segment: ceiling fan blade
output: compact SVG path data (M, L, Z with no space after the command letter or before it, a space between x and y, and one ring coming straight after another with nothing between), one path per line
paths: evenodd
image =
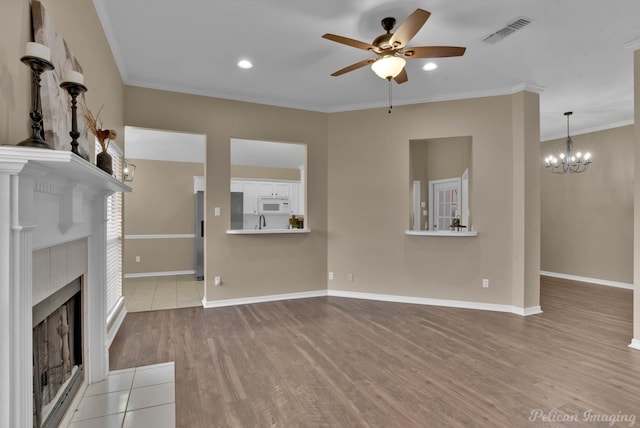
M375 62L375 58L371 58L356 63L332 73L331 76L337 77L338 76L365 66L374 62Z
M370 51L378 52L379 49L367 43L363 42L353 39L345 37L327 33L321 36L323 38L343 44L360 49Z
M410 59L417 58L431 58L450 57L461 56L465 53L466 49L465 47L444 46L424 46L420 47L409 47L401 54L406 58Z
M389 44L394 48L400 48L408 44L409 42L417 33L422 27L430 16L430 12L420 9L416 9L398 28L389 41Z
M406 82L408 81L407 71L406 73L406 67L404 67L401 71L394 79L398 85Z

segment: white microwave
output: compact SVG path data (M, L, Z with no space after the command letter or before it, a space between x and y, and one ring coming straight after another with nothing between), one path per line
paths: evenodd
M258 200L258 213L263 214L290 214L290 203L289 199L285 198L261 197Z

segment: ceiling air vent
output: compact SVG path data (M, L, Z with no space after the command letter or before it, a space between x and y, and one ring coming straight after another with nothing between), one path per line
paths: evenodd
M521 17L512 22L508 24L504 27L484 38L483 41L490 44L494 44L499 41L503 39L516 31L521 29L526 26L532 22L532 20L528 18Z

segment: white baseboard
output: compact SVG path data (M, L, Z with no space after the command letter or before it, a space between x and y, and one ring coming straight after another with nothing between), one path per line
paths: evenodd
M537 305L539 306L534 306L526 308L512 307L516 310L512 313L515 313L522 316L528 316L543 313L541 306Z
M275 301L296 299L318 297L322 297L327 296L327 290L318 290L314 291L269 295L243 298L208 301L203 298L202 302L203 308L211 308L231 306Z
M175 271L157 272L135 273L124 274L124 279L131 278L154 277L161 276L184 275L194 275L196 270L185 270L183 271Z
M557 278L589 283L613 287L634 290L634 285L632 284L613 281L600 279L572 275L553 272L544 271L540 271L540 275L548 276Z
M632 341L629 345L629 347L635 349L640 350L640 339L632 339Z
M470 309L512 313L518 315L525 316L542 313L540 306L525 308L520 308L516 306L453 300L425 298L395 295L355 292L336 290L328 290L329 296L381 301L425 305Z
M123 300L122 307L120 310L111 327L107 333L107 341L106 345L107 349L110 347L125 318L127 314L126 306L124 304L124 298Z
M261 296L233 299L229 299L213 301L202 300L202 304L204 308L211 308L240 305L275 301L328 296L401 303L417 304L468 309L484 310L511 313L523 316L527 316L542 313L540 306L536 306L527 308L520 308L515 306L452 300L424 298L394 295L355 292L336 290L319 290L315 291Z
M150 234L148 235L125 235L124 238L126 240L132 240L153 239L194 239L196 234Z

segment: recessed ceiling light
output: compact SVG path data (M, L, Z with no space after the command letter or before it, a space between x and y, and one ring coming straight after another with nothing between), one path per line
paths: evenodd
M253 64L248 60L240 60L237 64L238 67L244 69L249 69L253 67Z
M438 65L432 62L427 62L422 68L423 70L428 71L432 71L438 68Z

